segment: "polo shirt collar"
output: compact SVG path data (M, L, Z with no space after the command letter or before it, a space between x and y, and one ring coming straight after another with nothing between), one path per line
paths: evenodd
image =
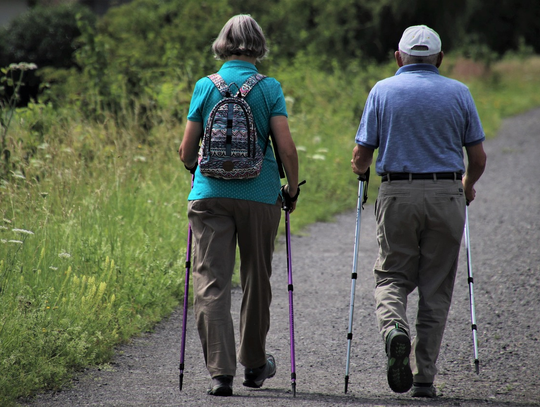
M402 73L412 72L419 71L425 71L434 73L439 74L439 72L438 68L433 65L429 64L408 64L410 65L405 65L399 68L395 75L398 75Z
M230 60L225 62L222 66L222 68L236 68L240 67L245 68L250 68L257 72L258 72L256 66L249 62L241 60Z

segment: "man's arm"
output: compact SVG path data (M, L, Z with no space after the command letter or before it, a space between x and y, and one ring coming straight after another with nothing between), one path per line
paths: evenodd
M357 144L353 150L353 156L351 162L352 171L358 175L362 175L366 173L372 162L373 158L374 150Z
M463 183L465 192L465 196L468 204L475 199L476 192L474 188L475 183L479 180L485 169L487 158L486 154L483 148L483 143L480 143L466 148L468 163L465 175L463 179Z

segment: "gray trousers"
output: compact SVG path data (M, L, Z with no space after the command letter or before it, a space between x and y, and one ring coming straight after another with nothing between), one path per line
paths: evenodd
M236 371L236 349L233 323L230 311L231 307L231 281L234 270L237 243L240 254L240 277L243 294L240 315L240 339L238 357L241 364L249 368L260 367L266 363L265 349L266 339L270 324L270 305L272 297L270 279L272 272L271 265L275 240L281 216L281 202L271 205L251 201L222 198L213 198L191 201L188 205L188 216L193 232L193 266L194 312L207 368L211 376L226 375L234 376Z
M415 382L432 383L437 372L436 364L451 302L465 220L465 199L461 180L408 180L400 181L382 182L375 209L376 215L379 252L374 269L376 286L375 293L377 319L383 340L397 324L410 334L406 313L408 295L418 287L419 300L416 324L416 332L411 351L411 366Z

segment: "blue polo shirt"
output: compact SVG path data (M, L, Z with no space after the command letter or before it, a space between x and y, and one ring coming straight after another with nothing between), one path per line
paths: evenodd
M247 200L271 204L275 204L280 192L281 184L277 165L271 144L269 142L265 155L261 172L257 178L243 180L227 180L209 177L202 175L198 167L195 174L193 189L189 195L187 200L193 200L209 198L229 198ZM270 118L274 116L287 116L286 104L280 83L273 78L266 78L253 87L246 99L251 108L258 133L259 146L264 149L268 138L270 127ZM187 120L203 123L203 130L213 107L222 97L218 90L209 78L205 77L197 81L192 97ZM232 82L239 87L250 77L258 72L256 66L246 61L232 60L224 63L218 72L229 86ZM233 84L231 89L234 93L236 88Z
M394 173L465 172L463 147L475 145L485 140L484 132L472 97L468 88L460 82L440 75L437 67L427 64L413 64L401 67L394 76L380 81L373 87L366 102L355 140L357 144L373 149L379 149L376 164L376 174Z

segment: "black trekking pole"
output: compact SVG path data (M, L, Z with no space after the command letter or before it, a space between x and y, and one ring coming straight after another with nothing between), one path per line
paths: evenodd
M285 212L286 241L287 257L288 286L289 306L290 343L291 376L291 385L294 398L296 395L296 374L295 363L294 330L293 292L292 266L291 249L290 222L290 210L292 203L298 198L300 191L300 186L305 184L305 180L299 184L296 196L293 199L282 186L282 193L283 199L282 204L282 208Z
M184 290L183 313L183 319L182 332L181 347L180 364L179 368L180 372L179 379L179 390L181 391L183 386L184 366L185 350L186 342L187 320L188 301L189 293L189 280L191 265L191 251L192 231L190 223L188 221L188 227L187 246L186 251L185 274L185 286ZM191 188L193 188L194 176L195 168L190 170L192 174L191 181Z
M475 310L474 291L474 287L472 265L470 243L469 224L468 207L468 203L467 203L465 215L465 236L464 240L467 251L467 258L468 280L469 290L470 308L471 322L472 334L474 353L474 362L475 366L476 374L479 374L478 340L477 337L477 328Z
M354 308L354 302L357 277L357 268L359 245L361 222L361 212L363 208L363 204L367 201L367 186L368 188L370 170L368 169L365 174L358 176L359 184L357 203L356 224L354 250L353 262L351 280L351 287L350 302L349 319L347 339L348 341L345 380L345 394L348 390L350 363L350 357L353 334L352 332Z

